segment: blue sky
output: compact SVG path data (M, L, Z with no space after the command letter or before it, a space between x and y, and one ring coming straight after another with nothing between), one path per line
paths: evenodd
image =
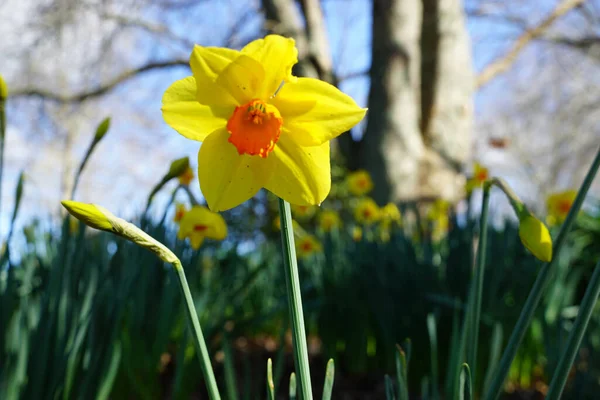
M151 188L168 168L171 160L188 155L194 166L200 144L181 137L162 121L160 107L162 93L172 82L189 74L188 68L175 68L168 71L147 73L128 82L101 100L76 110L64 109L53 110L59 131L67 125L79 132L72 154L74 161L81 158L98 122L108 115L112 116L112 127L105 141L101 143L81 179L79 200L99 203L124 216L132 215L141 209ZM58 206L58 177L60 169L61 148L52 133L52 124L41 124L22 111L24 107L40 107L38 102L18 102L9 106L7 162L2 194L2 237L7 233L9 214L12 209L14 185L19 171L24 168L29 175L20 223L35 215L45 217L56 213ZM335 71L341 77L368 69L370 62L371 5L369 0L328 0L323 2ZM244 11L259 4L256 0L220 1L199 2L186 13L173 14L151 7L140 11L139 17L149 22L168 26L171 34L202 45L221 45ZM187 58L191 49L187 44L131 28L119 34L110 44L116 51L115 61L101 60L106 63L104 75L109 76L125 66L139 65L151 59ZM468 18L467 27L472 39L473 63L477 71L504 52L522 31L513 25L482 18ZM89 55L86 46L97 47L92 27L103 30L105 26L88 15L69 40L84 41L81 46L75 44L65 49L47 48L47 55L40 60L43 75L45 66L51 70L44 76L33 75L29 82L41 86L57 84L52 72L63 68L60 55L76 73L81 71L75 66ZM19 31L27 28L27 18L18 15L30 13L24 5L18 14L19 1L7 0L0 8L0 18L12 18L14 29L0 28L0 48L19 40ZM506 95L504 84L494 82L475 96L476 112L493 109L498 99ZM343 81L340 88L355 98L359 105L366 106L369 82L365 76ZM244 20L243 28L237 30L236 47L259 32L263 22L259 14ZM543 1L527 6L528 23L534 24L554 6L555 1ZM0 73L5 74L10 85L14 81L23 83L18 65L8 60L0 61ZM88 76L83 72L80 80L75 80L71 87L101 80L98 75ZM168 195L157 197L157 209L161 209ZM72 79L68 71L62 71L67 80ZM199 196L199 191L195 184L194 190Z

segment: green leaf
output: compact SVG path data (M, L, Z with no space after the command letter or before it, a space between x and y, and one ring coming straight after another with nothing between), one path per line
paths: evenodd
M295 400L297 395L297 390L296 375L293 371L290 376L289 389L289 396L290 400Z
M459 399L462 400L471 400L472 394L470 368L469 370L468 364L464 363L461 368L460 381L460 385L459 383L460 388Z
M324 385L322 400L330 400L331 398L333 388L335 373L335 364L333 359L330 359L327 364Z
M396 400L394 395L394 391L393 382L389 375L385 374L385 386L386 400Z
M272 361L270 357L267 362L267 391L268 399L271 400L275 400L275 389L273 380Z

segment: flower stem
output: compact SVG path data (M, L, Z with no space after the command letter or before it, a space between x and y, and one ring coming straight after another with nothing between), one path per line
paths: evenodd
M181 262L178 260L173 263L178 276L181 290L185 300L187 314L192 326L194 342L204 377L206 382L210 400L220 400L220 396L208 352L193 300Z
M563 224L554 244L553 252L554 256L551 262L543 265L539 272L533 287L528 297L514 329L508 343L497 369L494 374L494 377L483 398L486 400L493 400L498 398L502 390L502 387L520 344L532 320L533 316L551 276L550 272L559 258L558 255L566 239L567 234L573 224L596 174L600 166L600 147L598 151L573 204Z
M312 400L312 390L307 347L299 278L297 262L295 251L294 238L290 206L288 202L279 198L279 203L284 261L284 267L290 317L291 318L295 366L299 387L299 399Z
M487 241L487 231L489 208L490 184L484 184L483 188L482 209L480 219L480 239L477 250L477 267L474 277L474 287L472 293L472 302L470 306L472 313L472 317L469 321L468 328L469 326L467 345L467 363L471 371L471 381L474 382L475 378L477 355L477 350L481 309L483 285L484 280L485 264Z
M546 400L557 400L561 397L567 378L579 349L582 339L599 296L600 292L600 260L596 266L593 274L579 309L578 315L575 322L568 339L567 346L559 361L549 388Z

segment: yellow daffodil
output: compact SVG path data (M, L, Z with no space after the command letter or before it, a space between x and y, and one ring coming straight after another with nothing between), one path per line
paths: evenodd
M365 198L360 200L357 204L354 210L354 216L356 221L361 224L370 225L376 222L380 219L380 210L378 206L373 199L369 198Z
M540 221L528 212L523 212L520 218L519 231L519 236L524 246L537 258L545 262L550 262L552 259L552 240L549 232L546 226Z
M70 214L87 225L93 228L114 233L114 227L110 220L114 216L101 206L95 204L83 203L69 200L65 200L60 203L67 209Z
M352 233L351 231L353 241L358 242L358 241L362 240L363 233L362 228L358 227L359 226L354 226L352 229Z
M315 237L311 235L305 235L297 240L295 244L297 254L299 258L307 258L312 256L322 251L322 247Z
M363 170L357 170L357 171L350 173L347 178L347 183L348 189L353 195L357 196L361 196L370 192L373 188L373 183L371 177L367 171Z
M383 223L388 226L394 223L401 223L401 215L400 211L397 206L393 203L389 203L382 207L380 211L381 217Z
M427 219L431 222L433 226L432 233L432 237L436 240L440 240L447 233L449 226L449 215L450 203L442 199L437 199L434 203L429 210L427 214Z
M190 184L194 177L194 173L191 167L188 166L185 170L178 178L180 184L182 185L186 185L186 186Z
M292 204L305 205L316 205L321 203L329 193L331 184L329 141L356 125L365 115L366 110L357 106L354 100L331 85L316 79L294 77L291 73L293 65L297 63L297 51L294 40L276 35L269 35L246 45L241 51L224 48L195 46L190 57L190 64L193 76L177 81L168 88L163 97L162 110L165 121L182 135L190 139L203 142L198 157L198 175L201 189L211 210L218 211L230 209L251 198L263 187Z
M547 222L551 225L559 224L563 222L568 214L576 197L577 192L573 190L567 190L550 195L547 199L547 209L548 215Z
M192 248L198 249L206 238L218 240L223 240L227 235L227 229L226 224L221 215L210 211L207 207L195 206L192 209L185 213L181 220L178 235L179 239L189 238Z
M485 181L489 178L489 174L488 169L484 167L478 163L474 163L473 171L473 175L467 180L466 189L467 193L471 193L475 189L481 187Z
M319 227L325 232L330 232L340 228L342 224L341 218L337 212L333 210L325 210L320 213L318 217Z
M187 209L184 204L180 203L177 203L175 213L173 218L173 222L175 222L179 223L187 212Z
M315 213L317 209L317 207L316 206L304 205L291 205L291 207L292 215L300 220L305 220L311 218Z

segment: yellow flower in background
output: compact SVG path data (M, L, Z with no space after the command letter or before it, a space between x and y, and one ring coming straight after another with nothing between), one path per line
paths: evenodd
M383 223L389 226L390 224L395 222L399 224L401 221L401 215L400 211L397 206L393 203L389 203L382 207L380 211L381 217Z
M185 213L180 221L178 237L181 240L189 237L192 248L198 249L206 238L218 240L223 240L227 235L227 227L223 217L219 214L212 212L205 207L195 205L192 209Z
M551 225L559 224L563 222L568 214L577 195L577 192L573 190L568 190L566 191L558 192L548 196L546 204L547 204L547 209L548 215L547 222Z
M352 237L355 242L361 241L362 239L363 233L362 228L358 227L359 226L354 226L352 229Z
M176 208L175 213L173 218L173 222L180 222L186 213L187 209L185 205L181 203L176 203Z
M336 211L332 210L324 210L318 215L318 219L319 227L325 232L330 232L333 230L338 229L342 226L342 222L340 216Z
M431 222L433 226L432 233L432 237L437 240L444 236L447 232L449 227L449 217L450 203L442 199L437 199L433 204L429 210L427 214L427 219Z
M190 184L194 177L194 173L191 167L188 166L186 170L178 177L179 183L186 186Z
M366 198L359 201L356 206L354 210L354 216L356 221L361 224L370 225L376 222L380 219L380 210L378 206L372 198Z
M311 235L305 235L297 240L295 244L297 255L301 258L307 258L312 256L322 251L322 247L315 237Z
M484 167L478 163L474 163L473 171L473 175L467 180L466 189L467 193L471 193L474 189L482 187L483 183L489 178L489 174L488 169Z
M549 232L546 226L539 220L527 212L520 217L519 236L524 246L537 258L545 262L550 262L552 259L552 240Z
M317 208L316 206L304 205L291 205L291 209L293 217L295 217L301 220L305 220L311 218L316 212Z
M373 184L372 179L368 172L364 170L358 170L353 172L348 175L347 180L348 189L353 195L357 196L361 196L370 192L373 188Z
M218 211L230 209L251 198L263 187L292 204L305 205L318 205L327 197L331 186L329 141L356 125L365 116L366 110L357 106L353 99L330 84L311 78L296 78L291 73L292 66L297 63L297 51L294 40L277 35L269 35L246 45L241 51L224 48L195 46L189 60L193 76L177 81L166 90L162 102L163 117L170 126L187 138L203 142L198 155L198 174L201 190L211 210Z

